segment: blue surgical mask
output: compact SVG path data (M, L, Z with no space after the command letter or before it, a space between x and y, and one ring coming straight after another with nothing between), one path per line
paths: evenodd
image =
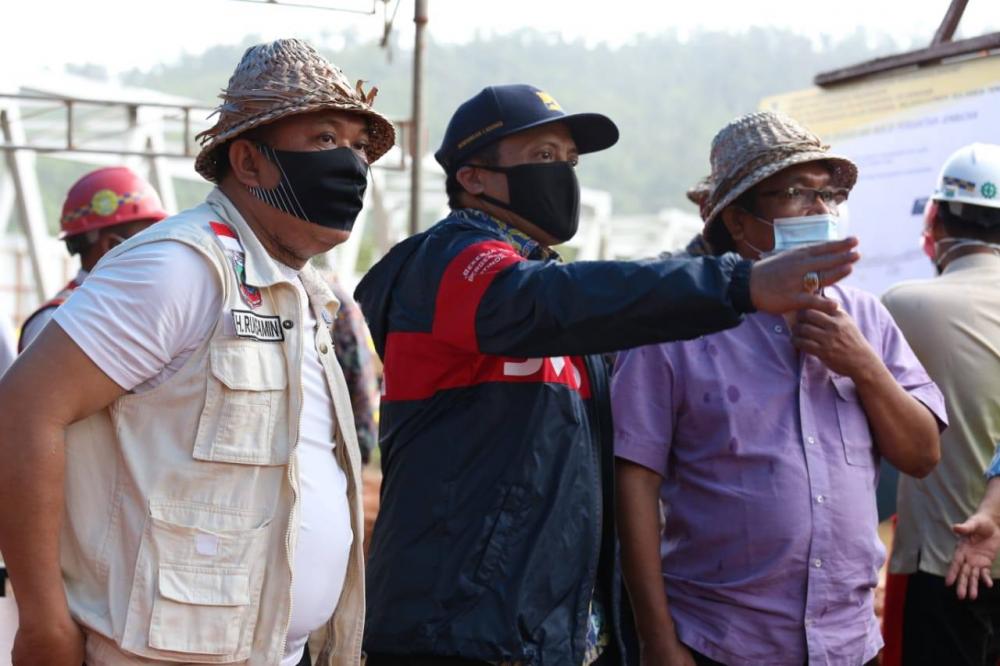
M774 251L779 252L840 239L838 231L838 216L828 213L814 215L784 218L776 218L773 223L775 242Z
M784 251L840 239L838 231L839 220L838 216L830 213L786 218L778 218L770 221L751 212L745 211L759 221L774 228L774 246L772 250L764 251L745 240L743 242L762 257Z

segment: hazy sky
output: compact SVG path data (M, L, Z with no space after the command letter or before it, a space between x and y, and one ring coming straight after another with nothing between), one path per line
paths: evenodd
M6 69L61 68L67 62L102 64L115 72L175 60L182 52L199 53L214 44L239 42L246 34L259 34L268 39L287 35L314 38L352 27L364 38L381 36L383 0L303 0L315 4L366 10L376 6L376 16L259 4L238 0L2 0L4 16L0 24L0 60ZM862 26L870 32L888 34L907 44L929 42L950 1L946 0L837 0L827 3L809 3L798 0L614 0L430 0L430 33L439 41L466 41L478 33L504 33L528 26L594 42L622 43L641 33L656 33L676 28L682 35L698 29L737 31L754 25L784 27L803 34L841 37ZM995 0L972 0L959 31L970 37L1000 27L1000 3ZM408 40L412 32L413 0L401 0L395 28ZM397 0L388 0L390 10Z

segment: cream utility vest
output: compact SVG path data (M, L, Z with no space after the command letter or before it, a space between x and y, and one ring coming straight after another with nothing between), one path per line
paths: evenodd
M166 220L112 251L111 257L139 244L168 240L183 242L201 252L216 269L223 289L224 306L214 330L177 373L150 391L125 395L103 411L73 425L67 430L66 513L61 540L62 567L71 612L87 633L87 662L90 666L167 662L278 665L282 659L291 609L292 556L298 531L298 474L294 457L303 397L301 370L303 355L299 293L284 277L230 201L216 189L203 204ZM335 406L337 428L334 454L346 474L354 539L343 591L333 617L311 640L315 665L336 666L360 663L364 608L360 458L348 393L327 326L319 325L314 339ZM316 271L308 266L299 274L318 322L333 322L338 302Z

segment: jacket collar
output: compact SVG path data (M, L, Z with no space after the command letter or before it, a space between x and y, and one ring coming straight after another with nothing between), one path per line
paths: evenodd
M979 252L960 256L948 262L946 267L942 274L944 275L967 270L971 270L981 268L1000 268L1000 258L994 252Z
M245 254L244 265L246 283L255 287L268 287L278 283L288 281L275 260L269 255L256 235L233 203L217 186L208 195L206 202L219 217L231 226L236 233ZM300 278L308 296L310 303L328 312L331 318L329 325L339 308L339 303L321 275L311 264L307 263L299 273Z
M268 287L279 282L287 281L274 260L267 252L234 204L217 186L208 195L206 202L220 218L231 226L236 233L245 254L245 278L247 284L257 287Z
M301 281L311 304L319 308L319 315L325 312L330 316L328 321L326 316L322 318L322 323L329 327L333 322L341 305L329 285L320 272L310 264L307 264L299 274Z
M505 241L510 245L524 258L536 260L560 259L557 252L539 243L523 232L478 209L471 208L455 209L450 217L454 219L460 219L470 225L487 232Z

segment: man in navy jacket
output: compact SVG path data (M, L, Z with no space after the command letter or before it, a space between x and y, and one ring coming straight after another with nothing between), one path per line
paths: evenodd
M384 482L368 565L368 612L365 642L369 666L495 663L570 665L625 663L612 502L612 446L606 370L599 354L656 342L690 338L739 325L743 314L760 309L780 313L808 306L833 311L834 304L802 287L809 283L832 284L847 275L856 257L853 238L752 263L732 254L705 258L561 263L551 247L572 238L579 219L579 188L573 168L580 154L606 149L618 140L617 126L602 114L566 114L548 93L527 85L490 86L458 107L436 156L448 175L450 215L430 229L398 244L368 273L356 291L385 367L380 433Z

